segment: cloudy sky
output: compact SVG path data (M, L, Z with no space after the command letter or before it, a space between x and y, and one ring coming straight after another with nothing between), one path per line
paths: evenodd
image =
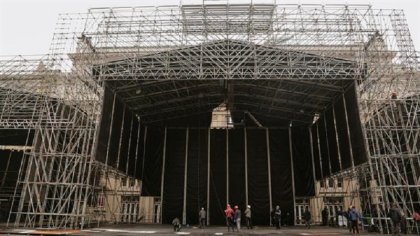
M56 21L59 13L82 13L86 12L88 8L95 7L139 6L146 5L178 5L180 0L76 0L0 0L0 55L26 55L47 54L54 30ZM404 9L410 30L417 50L420 51L420 0L316 0L277 0L278 4L370 4L377 9ZM181 0L189 3L202 3L202 0ZM274 2L275 0L254 0L254 2L259 1ZM244 0L241 2L249 2L252 0Z

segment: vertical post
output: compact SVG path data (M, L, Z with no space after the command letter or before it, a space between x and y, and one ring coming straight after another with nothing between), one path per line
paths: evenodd
M350 155L351 160L352 168L354 171L355 166L353 154L352 145L351 139L350 130L348 119L348 115L346 103L346 98L345 100L344 92L342 96L343 100L344 108L346 122L347 134L349 143Z
M126 109L126 105L124 104L122 119L121 125L121 129L119 143L117 159L116 168L119 169L120 158L122 143L122 138L124 131L124 125Z
M185 152L185 156L184 175L184 183L183 208L183 217L182 222L185 226L186 222L186 205L187 201L186 200L187 190L187 186L188 168L188 154L189 136L189 128L187 128L186 131L186 137Z
M165 127L164 136L163 150L162 165L161 185L161 200L160 217L160 223L164 223L162 222L163 216L163 206L164 194L163 196L164 188L165 165L166 155L166 151L167 133L167 127Z
M206 222L208 226L210 223L210 153L210 146L211 130L209 127L208 132L208 140L207 145L208 143L207 150L207 222Z
M245 162L245 191L246 205L250 204L249 203L248 192L248 161L247 144L247 130L248 129L244 128L244 144Z
M321 180L323 181L324 176L323 173L322 156L320 141L319 130L318 123L316 123L317 134L317 138L318 150L320 162L320 168Z
M230 203L229 202L229 139L229 129L226 129L226 162L226 204Z
M292 144L292 135L291 124L289 127L289 141L290 157L291 163L292 185L293 203L294 218L293 221L295 224L296 214L296 207L295 190L295 186L294 169L293 155Z
M133 129L133 117L130 118L132 118L130 124L130 130L128 149L127 159L126 166L126 175L128 175L128 169L130 160L131 144L132 135Z
M336 141L338 153L338 158L339 162L340 170L342 170L342 166L341 153L340 147L338 134L336 121L336 117L334 105L332 107L333 114L334 126L336 137Z
M314 186L315 192L315 196L317 195L316 190L317 192L317 187L316 182L317 184L316 177L315 161L314 158L313 141L312 131L311 127L308 127L309 132L311 156L312 165L313 177ZM314 221L318 220L317 219L317 215L315 215L315 210L314 213ZM315 197L315 209L318 209L316 205L317 205L317 201ZM318 214L318 211L317 212Z
M332 174L331 159L330 154L330 150L328 137L328 133L326 119L326 114L324 111L323 115L324 113L324 120L325 137L327 148L327 152L328 164L330 176Z
M269 130L270 129L266 128L266 139L267 157L268 177L269 196L269 202L270 210L269 214L271 213L272 209L272 191L271 174L271 162L270 147ZM271 216L270 219L270 226L272 222L271 221Z

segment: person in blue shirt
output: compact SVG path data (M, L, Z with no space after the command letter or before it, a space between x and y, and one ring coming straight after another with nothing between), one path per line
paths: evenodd
M349 217L351 221L352 231L354 235L357 232L358 235L359 233L358 223L360 219L360 215L358 211L357 213L355 206L352 206L352 208L350 212L349 213Z

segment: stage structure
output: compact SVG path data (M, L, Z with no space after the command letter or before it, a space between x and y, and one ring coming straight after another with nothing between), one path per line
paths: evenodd
M167 223L177 215L184 223L195 224L198 209L203 206L208 210L208 224L223 224L222 211L226 203L254 206L256 224L270 224L269 211L277 204L290 214L290 223L297 223L301 197L325 199L317 186L329 179L344 179L346 191L348 204L359 204L364 214L372 216L384 232L390 227L384 218L392 203L397 203L408 217L420 206L419 99L420 85L419 62L403 12L399 10L377 10L368 5L317 5L239 4L215 2L199 5L111 8L94 8L85 13L60 15L49 54L41 58L25 57L4 58L0 63L0 135L1 172L1 208L6 212L4 220L15 227L85 228L105 222L132 223L144 220ZM153 216L145 216L142 207L149 204L154 210ZM310 207L318 212L324 207L314 202ZM226 119L218 125L215 119L223 115Z

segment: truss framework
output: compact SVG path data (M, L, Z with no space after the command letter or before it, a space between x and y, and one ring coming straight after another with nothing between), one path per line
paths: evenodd
M192 113L215 108L196 105L197 98L203 96L215 105L223 101L223 94L206 94L205 88L222 82L222 88L229 81L236 82L244 106L250 105L251 94L244 92L252 89L257 97L255 106L266 108L263 113L279 109L283 111L270 114L276 118L288 120L299 119L309 126L315 114L321 114L328 104L339 98L346 88L343 84L337 85L337 81L357 81L358 102L369 162L341 174L359 180L359 194L363 196L364 210L380 218L386 217L386 210L396 201L409 217L420 203L419 112L420 97L419 62L403 12L399 10L378 10L366 5L285 5L261 4L210 4L202 5L91 9L85 14L64 14L60 16L49 54L42 58L20 58L3 59L0 63L0 129L28 129L36 131L33 148L25 151L16 187L10 221L15 221L15 226L82 227L95 216L86 211L97 190L97 181L92 180L93 173L107 173L107 166L94 160L105 86L109 86L132 110L138 113L141 122L165 121L169 117L180 117L184 112ZM281 97L281 93L300 94L306 97L291 106L308 107L308 119L296 114L300 112L286 106L293 100ZM143 97L142 90L153 95ZM260 81L258 86L253 85L253 81ZM391 98L393 91L398 96ZM172 100L168 108L167 100Z

